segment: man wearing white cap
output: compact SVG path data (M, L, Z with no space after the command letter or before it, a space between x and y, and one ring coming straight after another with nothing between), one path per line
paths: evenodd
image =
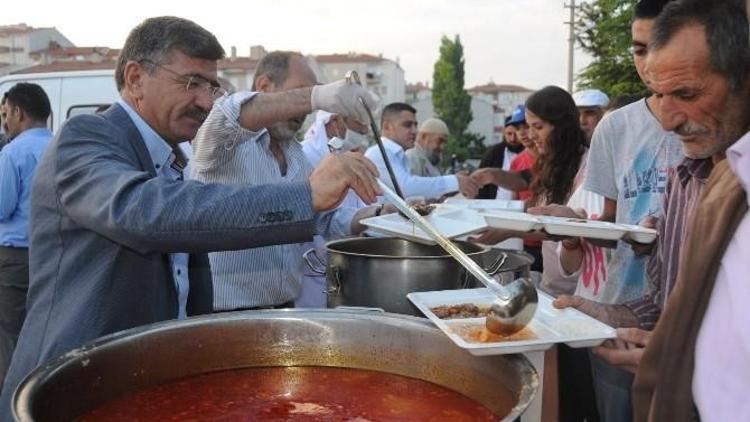
M586 135L587 143L590 145L594 130L602 118L609 103L609 98L605 93L597 89L589 89L577 92L573 96L576 105L579 111L579 119L581 127Z
M441 176L442 174L438 167L443 149L448 140L449 130L447 126L442 120L435 118L430 118L422 123L418 131L416 142L414 148L407 150L406 155L409 161L411 169L411 173L418 176L429 177Z

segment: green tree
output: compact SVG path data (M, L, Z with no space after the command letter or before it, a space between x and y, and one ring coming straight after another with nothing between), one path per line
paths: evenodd
M432 94L433 106L438 117L446 123L451 133L444 154L448 156L456 154L459 160L463 161L475 152L476 146L476 136L466 131L473 118L471 110L471 97L464 87L465 80L463 47L457 34L453 40L444 35L441 40L440 55L434 66Z
M630 27L635 0L594 0L582 4L576 24L577 30L577 40L582 49L593 56L593 60L577 77L577 89L594 88L602 90L612 97L624 94L635 94L648 95L648 90L640 79L634 66L630 49L631 43L631 34Z

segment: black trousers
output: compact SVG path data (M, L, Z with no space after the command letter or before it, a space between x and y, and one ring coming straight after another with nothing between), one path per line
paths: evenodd
M0 247L0 381L4 379L5 374L10 364L11 359L26 313L25 307L29 281L29 257L27 248L20 248Z
M560 343L558 347L559 406L559 421L564 422L600 422L600 417L596 403L588 349L584 348L575 349Z

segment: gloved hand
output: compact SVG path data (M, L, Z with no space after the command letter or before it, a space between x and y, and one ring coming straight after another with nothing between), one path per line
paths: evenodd
M359 101L358 97L362 97L372 112L377 108L377 102L371 94L361 86L342 80L323 85L317 85L312 88L311 101L312 110L322 110L341 115L345 117L351 117L363 123L370 121L365 110Z

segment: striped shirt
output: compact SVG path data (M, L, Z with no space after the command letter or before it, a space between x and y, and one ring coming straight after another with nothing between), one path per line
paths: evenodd
M704 187L713 167L711 159L703 159L697 160L686 158L679 166L668 182L665 195L665 204L662 218L658 220L657 227L658 235L655 248L648 263L648 272L651 285L649 293L643 297L623 304L637 316L640 326L644 329L653 329L664 307L675 283L679 266L681 247L689 229L689 221L698 202Z
M282 176L278 163L269 147L270 137L266 129L254 133L238 125L241 105L252 99L255 93L242 92L221 98L217 101L192 143L191 178L205 182L250 185L274 184L307 181L313 170L305 156L301 146L296 140L281 142L281 147L287 162L287 172ZM301 292L300 271L302 244L287 244L235 251L209 253L214 289L214 310L220 311L282 304L296 299ZM349 208L340 208L335 211L317 215L317 233L328 238L350 235L351 220L356 210Z

